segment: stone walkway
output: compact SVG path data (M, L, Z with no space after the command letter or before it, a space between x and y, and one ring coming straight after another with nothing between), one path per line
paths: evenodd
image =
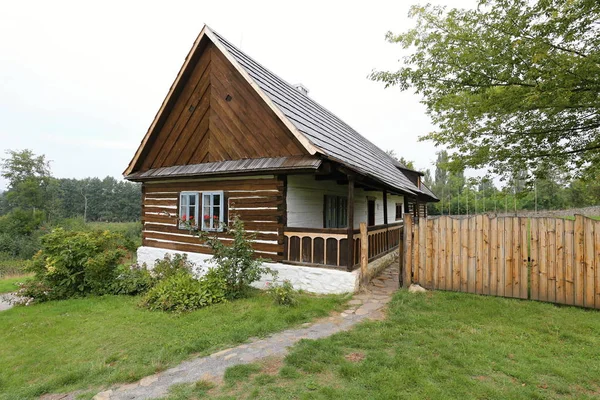
M392 294L398 289L398 270L395 262L393 267L388 268L372 281L366 290L354 296L348 303L349 309L313 323L305 323L299 328L286 330L263 339L256 339L246 344L220 351L209 356L193 359L182 363L175 367L154 375L146 377L137 382L114 387L109 390L97 394L93 400L116 400L153 399L166 396L170 387L175 384L192 383L202 380L216 381L221 380L226 369L234 365L251 363L267 357L281 357L287 354L288 348L302 339L318 339L349 329L359 322L367 319L376 320L385 318L383 308L391 300ZM58 398L67 399L67 396Z
M0 311L1 311L7 310L13 307L13 305L10 300L15 299L13 295L9 293L10 294L0 294Z

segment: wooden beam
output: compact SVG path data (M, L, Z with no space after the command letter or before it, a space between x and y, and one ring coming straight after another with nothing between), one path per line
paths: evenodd
M367 268L368 266L368 236L366 223L362 222L360 224L360 246L361 244L360 253L360 262L362 285L365 286L368 284Z
M347 224L348 234L347 232L348 240L347 238L348 252L348 263L347 267L348 271L352 271L354 264L354 228L353 230L354 224L354 177L348 174L348 205Z
M387 190L383 190L383 211L384 223L386 226L386 232L384 240L385 240L385 246L386 252L389 248L389 243L388 226L387 228L388 222L388 213L387 194L388 196Z

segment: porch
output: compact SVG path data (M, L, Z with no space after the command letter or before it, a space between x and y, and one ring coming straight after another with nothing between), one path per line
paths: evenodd
M284 231L284 244L283 263L320 267L337 268L351 271L359 267L363 239L367 244L367 257L368 263L390 253L398 248L402 232L403 221L393 223L376 225L367 227L366 232L361 233L360 229L349 230L344 228L298 228L286 227Z

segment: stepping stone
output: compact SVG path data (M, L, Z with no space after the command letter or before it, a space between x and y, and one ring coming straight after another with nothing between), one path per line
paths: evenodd
M225 359L226 361L232 358L237 356L239 354L235 353L232 353L227 355L224 357L224 361Z
M157 375L151 375L140 380L139 385L140 386L145 387L149 386L157 381L158 381L159 376Z
M363 304L363 301L359 299L354 299L350 301L347 303L350 305L359 305Z
M231 347L230 349L226 349L210 355L211 358L217 358L223 355L224 355L232 350Z

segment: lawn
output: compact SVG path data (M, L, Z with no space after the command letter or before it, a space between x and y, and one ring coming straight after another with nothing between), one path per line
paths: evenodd
M205 382L174 388L170 399L185 400L203 397L231 399L243 398L278 399L390 399L395 398L426 399L517 399L596 398L600 397L600 312L515 299L494 298L460 293L436 292L414 295L401 290L395 296L390 306L388 320L364 323L351 330L322 340L300 342L278 366L276 361L230 368L225 375L225 383L214 387Z
M0 399L31 399L43 394L101 387L111 383L133 381L174 365L194 354L205 354L246 341L249 337L265 335L325 315L345 302L345 298L340 296L325 296L321 297L302 295L298 306L291 308L275 306L271 298L257 291L249 298L213 306L187 314L178 315L147 311L136 306L140 298L120 296L109 296L52 302L0 312Z
M17 283L26 282L29 278L26 276L15 276L17 277L1 278L0 279L0 294L5 293L13 292L17 290L18 288Z

